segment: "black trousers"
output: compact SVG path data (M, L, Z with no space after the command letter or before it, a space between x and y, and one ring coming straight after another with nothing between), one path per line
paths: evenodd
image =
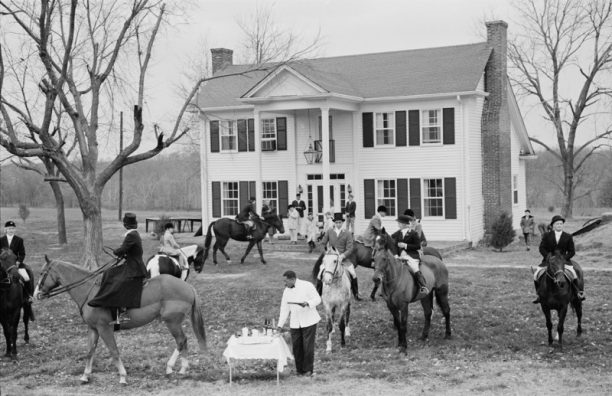
M292 347L297 373L302 374L313 371L314 359L314 352L316 333L317 323L311 326L303 328L292 328L290 329L292 341Z

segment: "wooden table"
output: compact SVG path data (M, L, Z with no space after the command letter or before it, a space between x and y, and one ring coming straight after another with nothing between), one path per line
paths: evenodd
M182 217L170 217L165 220L174 224L176 232L193 232L194 223L202 225L202 218ZM153 223L153 228L161 219L158 217L145 218L145 232L149 233L149 223Z

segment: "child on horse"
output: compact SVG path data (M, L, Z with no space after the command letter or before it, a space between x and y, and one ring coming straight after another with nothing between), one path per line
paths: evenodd
M419 293L424 294L429 294L429 290L427 289L425 279L422 274L419 267L421 254L421 239L416 229L416 218L406 215L399 215L397 221L400 229L391 235L398 248L399 258L407 263L420 289Z
M247 234L246 239L253 239L252 233L255 227L254 220L253 222L252 217L259 217L256 211L256 201L254 197L251 197L248 202L236 216L236 221L244 225Z
M160 240L161 245L159 251L159 252L178 259L179 265L181 269L182 274L181 279L186 279L187 274L186 274L189 268L189 264L185 253L181 250L180 246L176 241L173 235L174 231L174 224L170 223L166 223L164 227L165 231Z
M539 252L544 257L539 267L546 267L548 255L554 255L556 250L564 257L569 265L566 268L572 273L573 277L572 284L576 288L578 297L582 300L585 300L583 282L582 269L570 260L575 254L575 247L572 235L563 231L565 220L561 215L555 215L552 219L550 225L553 229L542 235L542 239L539 248ZM542 268L534 273L534 282L537 293L539 282L539 278L545 270ZM540 303L539 296L532 302L535 304Z
M344 220L342 213L335 213L333 218L335 226L333 229L328 230L323 238L322 243L325 247L329 243L330 247L334 248L340 253L339 262L341 262L347 272L349 273L351 282L351 290L354 296L357 301L361 300L358 289L358 281L354 266L350 261L346 260L346 255L350 254L353 249L353 238L352 233L342 228ZM321 276L324 268L322 265L317 278L317 289L321 295L322 289L322 285Z

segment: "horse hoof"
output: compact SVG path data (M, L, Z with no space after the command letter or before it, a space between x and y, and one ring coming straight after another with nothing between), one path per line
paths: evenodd
M262 264L265 265L268 263L264 260L262 260Z
M227 260L227 264L229 265L233 263L232 262L231 260Z
M127 382L125 377L120 378L120 382L119 380L120 385L127 385Z
M83 375L80 379L81 384L88 384L89 382L89 378L87 376Z
M446 340L452 339L452 338L451 334L446 334L444 337L444 339L448 339Z

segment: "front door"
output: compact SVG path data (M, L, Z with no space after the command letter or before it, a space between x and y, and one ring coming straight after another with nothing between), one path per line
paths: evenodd
M322 180L308 180L307 189L307 198L308 211L313 213L315 219L322 223L324 220L324 207L331 208L332 212L342 212L344 208L347 198L346 186L344 178L344 174L335 174L336 178L331 179L329 187L330 191L330 198L331 202L324 206L323 197L324 186Z

